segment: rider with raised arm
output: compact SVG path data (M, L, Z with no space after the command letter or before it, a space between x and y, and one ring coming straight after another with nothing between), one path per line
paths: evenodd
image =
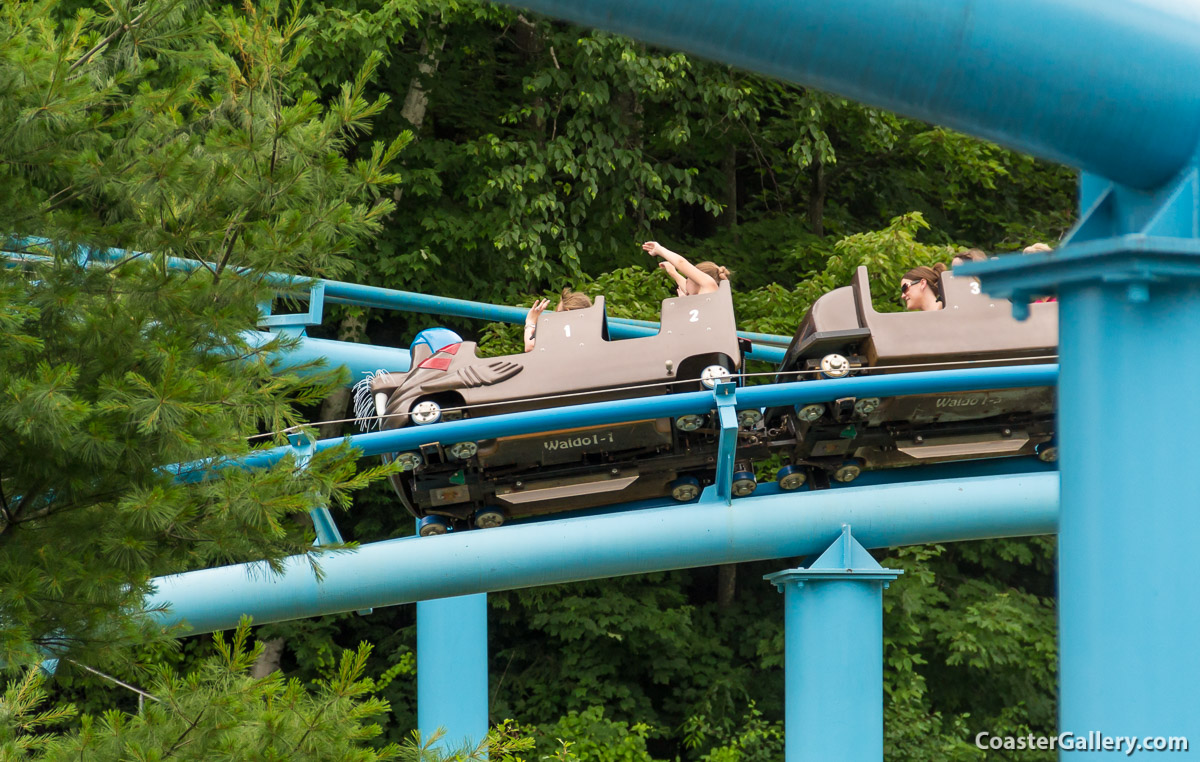
M651 255L659 257L663 260L658 266L676 282L678 296L685 296L716 292L720 280L730 280L731 272L726 268L707 260L694 265L684 257L666 248L654 241L648 241L642 244L642 248Z
M524 352L532 352L535 346L536 326L539 316L549 304L549 299L538 299L529 311L525 319L524 336ZM554 311L559 312L587 308L592 306L591 298L580 292L575 292L568 288L563 288L561 293L559 302Z

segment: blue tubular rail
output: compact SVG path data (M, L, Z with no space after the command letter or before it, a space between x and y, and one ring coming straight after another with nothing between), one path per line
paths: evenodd
M991 140L1025 152L1074 166L1142 190L1157 186L1179 171L1193 154L1200 139L1200 98L1196 97L1195 72L1200 71L1200 6L1190 0L1008 0L999 3L970 0L683 0L514 0L511 4L814 87Z
M328 303L478 319L495 322L523 323L528 313L528 308L496 305L338 281L315 279L280 273L267 273L267 281L301 301L308 298L307 290L316 282L323 286L323 300ZM757 342L747 354L749 359L780 363L791 340L788 336L738 331L739 337ZM649 321L609 317L609 334L614 338L633 338L658 335L660 324ZM106 262L153 256L148 254L117 249L109 249L101 251L89 250L82 255L91 261ZM164 257L168 267L189 272L211 266L204 262L174 257ZM48 256L6 250L3 254L11 261L46 261ZM344 362L346 353L327 342L321 347L312 346L314 352L322 348L332 353L329 358L334 365ZM27 246L50 245L50 241L26 240ZM349 365L354 376L360 364L351 361ZM375 365L369 369L384 367L397 371L402 367ZM368 345L348 344L356 349Z
M691 392L482 417L354 435L346 438L320 440L314 444L317 451L348 442L367 456L417 449L420 445L436 442L444 444L573 428L608 424L710 411L716 407L713 392ZM737 392L736 409L768 408L834 400L845 397L883 397L930 393L1046 386L1057 384L1058 365L1029 365L1023 366L921 372L774 384L740 388ZM228 467L254 468L270 466L291 452L290 446L258 450L238 460L184 464L172 467L182 481L205 478L213 471Z
M282 351L271 355L271 359L278 361L283 369L323 359L326 367L345 366L349 372L351 385L366 374L381 369L397 372L407 372L411 365L409 351L366 344L320 339L305 336L296 338L298 344L289 351ZM251 348L259 348L276 339L276 334L262 331L243 331L241 336Z
M479 319L499 322L522 323L528 312L528 308L493 305L456 299L334 281L325 281L325 297L327 302ZM766 339L776 346L755 345L747 355L749 359L780 363L792 338L767 334L747 334L739 331L739 336L756 340ZM657 335L660 331L657 323L616 318L608 318L609 332L613 338L633 338Z
M252 616L256 624L460 595L708 565L810 555L824 550L849 522L856 537L867 548L921 543L1054 533L1057 519L1058 474L1038 472L743 497L730 504L717 500L616 513L372 543L349 552L319 557L325 580L317 582L307 556L288 558L282 575L273 577L262 563L216 568L157 578L146 608L169 607L160 617L165 625L186 622L193 634L234 627L243 613Z

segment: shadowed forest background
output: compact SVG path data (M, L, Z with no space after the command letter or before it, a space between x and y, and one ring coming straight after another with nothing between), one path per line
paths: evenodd
M653 319L673 287L639 246L654 239L694 260L711 259L732 269L739 329L790 335L813 300L868 265L879 308L899 309L899 274L971 246L1002 253L1061 237L1074 217L1076 173L965 136L830 95L496 5L454 0L342 0L326 3L46 0L4 4L0 19L0 221L7 248L49 255L51 263L4 269L0 303L0 648L12 682L0 705L0 759L205 759L232 752L242 759L438 759L415 744L414 605L253 628L231 637L171 640L136 611L148 579L156 574L302 552L313 533L303 518L314 495L331 502L346 539L360 543L412 534L413 522L369 463L342 447L300 472L291 464L192 486L165 481L158 465L246 452L248 436L347 416L346 377L283 371L238 339L271 289L238 265L516 306L567 287L607 297L610 315ZM489 595L491 713L500 730L492 759L755 761L782 759L782 598L761 576L793 564L784 559ZM997 736L1055 732L1054 538L1046 537L904 548L875 556L905 573L884 595L886 758L930 762L985 758L970 740L983 729ZM438 318L332 306L312 336L401 347ZM75 265L74 244L203 259L214 267L186 277L147 262L93 270ZM442 322L494 353L518 351L518 328L450 319ZM151 693L139 713L139 695L83 669L87 664ZM50 656L61 660L53 677L23 668ZM352 432L337 424L319 427L322 438Z

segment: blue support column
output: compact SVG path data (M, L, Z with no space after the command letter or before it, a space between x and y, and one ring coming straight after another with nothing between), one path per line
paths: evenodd
M417 602L417 700L418 728L424 740L441 731L445 732L437 746L444 751L453 751L469 745L473 748L485 739L489 724L488 671L487 594L476 594Z
M849 525L843 525L841 536L807 569L792 569L765 576L784 593L786 694L785 711L785 762L877 762L883 759L882 591L902 571L883 569L851 535Z
M1159 189L1147 193L1086 178L1084 215L1063 248L1051 253L983 263L972 268L990 293L1022 295L1057 291L1060 306L1059 461L1061 476L1061 511L1059 540L1060 730L1084 739L1091 730L1111 735L1186 737L1194 747L1200 737L1200 650L1196 646L1200 611L1191 562L1200 541L1200 483L1193 465L1200 453L1200 395L1194 390L1200 376L1200 173L1193 167Z
M1193 744L1200 736L1200 655L1195 642L1200 628L1200 604L1190 570L1200 536L1200 484L1191 468L1200 452L1195 435L1200 421L1200 397L1191 388L1200 378L1200 279L1154 285L1147 301L1131 298L1124 283L1060 287L1063 371L1060 399L1060 465L1062 476L1062 516L1059 541L1061 729L1082 736L1091 730L1143 736L1186 736ZM1165 415L1144 417L1115 414L1132 406L1162 410ZM1148 359L1164 358L1159 371L1149 369Z
M484 741L488 727L487 597L485 593L417 603L417 668L418 724L422 737L428 739L441 728L446 732L438 746L444 750L454 750L468 744L474 746Z

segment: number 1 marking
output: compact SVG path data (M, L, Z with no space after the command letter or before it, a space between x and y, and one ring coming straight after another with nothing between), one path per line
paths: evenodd
M571 332L569 324L565 324L564 326L565 336L569 338L571 336Z

